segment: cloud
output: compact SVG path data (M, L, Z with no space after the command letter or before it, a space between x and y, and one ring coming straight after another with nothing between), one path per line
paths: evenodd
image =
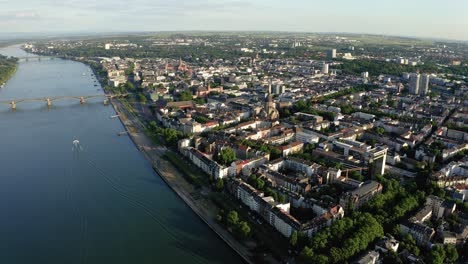
M107 14L112 15L126 16L130 15L164 15L183 16L195 12L199 13L220 12L233 12L252 7L254 4L248 1L242 0L200 0L182 1L152 0L133 0L130 5L129 2L120 0L102 0L98 1L94 0L70 0L66 1L60 0L43 0L40 6L53 9L81 11L85 13L90 13L94 15L97 12L103 15Z
M25 10L27 11L20 11L9 13L5 13L1 14L0 12L0 20L37 20L41 18L41 17L38 12L33 11L29 11Z
M37 12L31 11L22 11L14 14L14 17L18 19L36 19L40 18L40 16Z

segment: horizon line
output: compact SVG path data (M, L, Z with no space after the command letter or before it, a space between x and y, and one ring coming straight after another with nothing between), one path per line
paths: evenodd
M132 34L136 35L140 34L161 33L272 33L295 34L307 34L330 35L337 35L341 34L346 35L363 35L384 37L405 38L419 40L446 41L468 43L468 40L458 39L452 39L444 37L415 36L405 35L383 34L359 32L331 31L305 31L283 30L207 30L196 29L192 30L153 30L131 31L109 31L105 30L99 31L48 31L38 32L22 31L0 32L0 41L2 40L1 36L4 35L16 34L23 35L52 35L56 34L63 35L59 37L64 37L68 36L73 37L73 35L89 36L99 34L104 34L103 37L115 34L119 35L126 34ZM18 36L14 37L2 39L5 40L15 40ZM44 36L44 38L49 38L54 36Z

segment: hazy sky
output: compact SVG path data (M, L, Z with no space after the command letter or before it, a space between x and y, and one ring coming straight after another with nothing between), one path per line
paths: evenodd
M0 0L0 33L11 32L101 32L136 31L197 30L259 30L321 32L347 32L446 38L468 40L468 0L298 0L258 0L252 1L236 0L69 0Z

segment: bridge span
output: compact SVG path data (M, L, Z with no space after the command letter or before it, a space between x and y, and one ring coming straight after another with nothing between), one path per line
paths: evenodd
M57 57L47 56L25 56L23 57L17 57L17 58L20 62L25 61L32 61L37 60L35 61L48 60L52 60L56 58Z
M17 104L22 103L38 101L42 101L46 103L49 108L51 106L53 101L64 100L79 100L80 104L85 104L86 100L96 98L100 98L100 97L104 98L104 104L108 104L111 99L119 97L126 97L130 94L127 93L125 94L102 94L82 96L66 96L44 97L30 98L16 99L6 100L0 101L0 104L6 104L11 105L11 110L16 110Z

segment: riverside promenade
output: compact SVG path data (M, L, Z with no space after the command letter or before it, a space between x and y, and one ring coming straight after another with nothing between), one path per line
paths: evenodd
M217 213L216 206L208 197L199 194L200 191L195 190L194 186L190 184L173 164L163 158L166 151L170 151L166 147L156 145L145 133L145 129L138 118L133 114L118 100L112 100L112 104L122 123L128 132L128 134L134 143L152 165L154 169L157 173L167 184L213 231L244 259L246 263L253 264L253 256L247 247L235 239L232 234L227 231L224 226L220 225L215 219ZM201 190L202 193L208 193L212 190Z

